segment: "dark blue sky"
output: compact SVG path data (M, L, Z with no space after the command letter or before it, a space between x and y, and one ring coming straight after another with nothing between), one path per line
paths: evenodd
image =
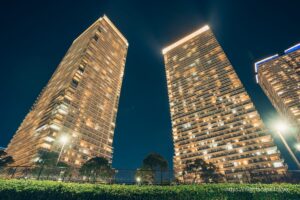
M300 2L296 1L232 1L228 0L212 1L188 0L174 1L116 1L112 0L98 1L74 1L69 0L59 1L0 1L0 20L1 24L0 43L1 76L0 81L1 106L0 125L0 145L5 147L32 105L41 90L46 84L73 40L98 18L105 14L109 17L129 41L129 48L117 120L114 142L114 154L113 167L126 169L138 167L145 156L150 152L158 152L168 159L172 166L173 146L171 136L171 125L169 111L163 59L161 52L162 48L206 24L209 24L233 65L260 113L265 121L276 116L276 113L259 87L255 82L253 64L257 60L282 51L300 41L299 10ZM291 163L284 149L279 145L287 161Z

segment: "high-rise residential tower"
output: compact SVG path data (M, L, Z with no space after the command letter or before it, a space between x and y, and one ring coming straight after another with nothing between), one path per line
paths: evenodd
M23 121L8 146L7 151L13 157L15 161L14 165L33 165L38 158L38 151L42 149L53 151L62 151L60 160L74 166L78 166L88 159L95 156L101 156L111 160L113 151L112 145L119 98L122 82L128 45L128 41L125 38L107 17L103 16L95 22L76 39L74 41L54 73L48 83L39 96L32 108ZM63 137L69 139L62 144L59 139Z
M174 164L175 176L180 180L186 179L184 174L185 168L188 164L192 163L197 159L201 159L214 164L218 167L219 172L225 175L227 181L237 182L250 179L248 177L260 179L266 177L277 178L286 172L286 166L280 156L280 153L274 144L271 136L265 127L249 96L246 91L232 66L212 32L208 26L205 26L163 49L166 72L169 99L172 123L172 128L175 153L173 160ZM199 176L196 181L201 181Z
M294 127L295 133L297 133L298 140L300 140L300 73L300 44L298 44L286 50L285 50L283 55L277 54L264 59L255 63L256 80L259 84L273 105L280 114L288 123Z

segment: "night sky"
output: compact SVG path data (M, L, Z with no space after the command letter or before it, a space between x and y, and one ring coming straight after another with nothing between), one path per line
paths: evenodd
M0 81L1 106L0 125L0 146L6 147L8 143L34 102L41 90L46 84L74 39L98 18L105 13L125 36L129 42L129 46L114 138L114 151L113 166L120 169L134 169L140 166L143 158L150 152L158 152L168 159L170 166L172 165L173 150L165 73L161 49L188 34L207 24L211 27L250 95L256 107L266 123L272 118L276 117L276 113L259 86L255 83L253 63L258 60L273 54L279 53L300 41L299 11L300 1L234 1L225 0L221 1L202 1L198 0L166 1L159 0L147 1L116 1L112 0L84 1L18 1L0 1L0 20L1 24L0 41L1 76ZM291 165L290 169L294 168L282 145L275 138L287 162Z

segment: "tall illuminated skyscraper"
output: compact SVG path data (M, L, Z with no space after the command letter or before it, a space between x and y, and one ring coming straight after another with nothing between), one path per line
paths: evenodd
M255 63L255 72L257 73L256 78L257 81L273 105L283 118L289 122L295 128L297 135L299 141L300 139L300 44L298 44L284 51L284 54L280 56L277 54L264 59Z
M106 16L102 16L76 39L74 41L46 86L41 93L30 111L22 123L8 146L7 151L13 157L15 161L14 165L32 165L38 158L38 151L44 149L58 152L62 149L62 155L60 160L75 166L81 164L88 159L95 156L101 156L111 160L113 151L112 145L117 111L124 70L128 44L126 39ZM68 138L63 150L60 141L61 136Z
M274 144L271 136L265 127L249 96L246 91L227 57L208 26L205 26L163 49L167 80L168 91L172 124L172 128L175 153L173 160L174 164L175 176L180 180L184 179L184 170L188 163L192 163L198 158L214 164L218 167L220 173L224 174L228 181L236 182L246 180L250 178L261 179L265 177L278 178L286 172L286 166L280 156L280 153ZM201 181L199 176L196 181ZM187 174L188 177L193 175Z

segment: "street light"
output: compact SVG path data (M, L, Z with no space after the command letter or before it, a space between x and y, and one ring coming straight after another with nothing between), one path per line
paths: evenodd
M64 144L68 141L68 137L65 135L64 135L60 138L60 142L63 144Z
M296 150L299 151L300 151L300 143L299 143L295 145Z
M300 164L297 158L289 146L282 134L283 133L288 130L288 125L286 123L282 122L277 122L275 126L275 129L281 140L285 146L292 158L296 164L298 168L299 170L300 168ZM298 147L298 144L296 148L300 150L300 144Z
M58 164L63 151L65 145L69 140L68 136L64 135L60 137L59 140L59 141L62 145L59 155L57 161L56 166Z
M136 181L138 184L139 186L141 182L141 177L136 177Z
M283 132L287 130L288 128L287 124L283 122L279 122L277 123L276 123L275 127L277 131Z

